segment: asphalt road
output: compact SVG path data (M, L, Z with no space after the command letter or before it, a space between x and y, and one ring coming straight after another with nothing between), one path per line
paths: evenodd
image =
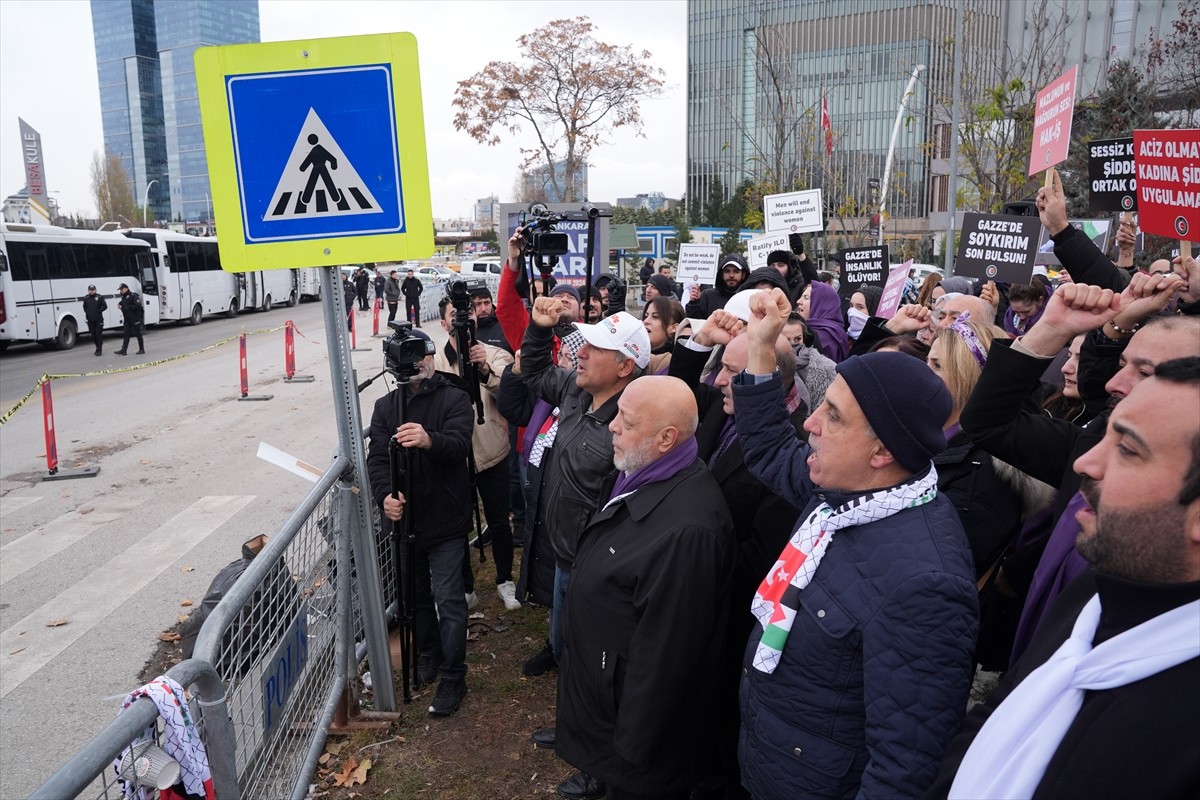
M104 358L93 357L90 340L65 353L18 345L0 355L0 413L4 413L46 374L93 372L150 363L135 370L53 380L57 449L63 467L100 466L98 477L38 483L45 470L42 408L37 394L0 429L0 798L24 797L112 719L154 649L158 633L175 626L187 600L199 603L217 570L240 556L240 543L256 535L274 533L311 486L307 482L255 457L260 440L318 466L328 465L337 444L321 305L309 303L293 308L204 321L200 326L163 326L146 332L146 356L114 356L121 337L106 336ZM156 365L148 362L194 352L246 330L276 328L290 318L305 336L296 338L297 371L317 377L312 384L284 384L284 335L282 330L248 337L250 393L275 395L266 402L239 402L237 342ZM359 382L382 367L380 340L370 337L371 314L359 313L360 348L352 355ZM390 388L381 379L360 395L365 424L376 399ZM439 342L445 340L435 323L424 326Z

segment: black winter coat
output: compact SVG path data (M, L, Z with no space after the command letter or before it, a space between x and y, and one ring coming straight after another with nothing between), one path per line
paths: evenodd
M409 301L415 300L423 293L423 285L419 279L415 277L406 277L401 284L401 291Z
M521 484L526 504L525 529L516 535L523 535L524 547L516 590L518 599L524 602L526 598L539 605L552 606L555 569L555 557L546 532L537 512L541 493L554 451L553 446L544 451L540 466L528 462L528 454L522 452L521 457L526 463L526 480ZM514 373L510 364L502 373L497 405L501 413L512 424L523 427L529 423L536 400L519 375Z
M727 599L733 528L718 488L701 461L697 460L670 478L650 485L596 513L582 535L568 591L557 707L556 752L569 763L620 789L650 796L687 790L696 781L714 702L715 669Z
M600 492L604 480L616 471L613 461L612 434L607 428L616 414L620 391L595 410L591 412L592 396L576 384L576 371L554 367L551 361L552 330L531 323L526 330L522 351L522 378L534 394L561 409L559 426L554 445L555 454L544 483L546 516L544 523L551 536L557 563L568 570L574 561L578 539L592 514L600 505Z
M106 299L97 293L96 295L85 295L82 302L85 318L89 325L102 324L103 320L103 313L107 308L107 304Z
M144 309L142 305L141 298L139 294L130 291L121 295L118 301L118 307L125 323L130 324L140 323L144 317Z
M1018 534L1022 524L1022 499L1014 487L1001 479L991 456L960 431L948 443L947 449L932 459L938 473L938 489L954 504L971 548L977 578L983 576Z
M412 448L413 496L406 499L405 513L410 515L418 544L429 545L465 536L472 528L470 481L467 462L474 417L468 396L442 375L436 373L433 378L422 381L408 399L406 421L422 424L433 443L429 449ZM380 507L392 487L389 452L389 442L399 424L398 389L377 400L371 423L367 466L373 498Z
M1061 741L1032 796L1033 800L1154 798L1158 800L1192 800L1200 795L1200 737L1196 721L1200 718L1200 659L1194 658L1165 671L1119 688L1086 692L1082 706ZM1132 582L1089 570L1065 588L1024 655L985 701L972 709L959 735L952 741L937 780L925 797L929 800L946 798L965 752L990 715L1031 671L1045 663L1069 636L1080 611L1098 591L1103 609L1094 640L1097 644L1169 610L1200 598L1200 582L1168 585Z

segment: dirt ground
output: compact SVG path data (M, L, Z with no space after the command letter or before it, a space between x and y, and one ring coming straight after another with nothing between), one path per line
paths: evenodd
M347 736L331 736L327 751L336 751L319 770L309 797L333 800L394 800L410 798L436 800L520 800L558 797L554 787L574 770L550 751L535 748L529 738L533 730L553 723L556 673L530 678L521 673L522 662L540 649L547 635L548 610L530 605L513 612L507 611L495 592L494 563L490 557L483 565L474 557L479 604L471 613L484 615L470 621L467 655L469 692L458 713L448 718L431 718L426 711L435 687L414 696L410 705L402 706L401 720L382 733L357 733ZM165 672L183 657L179 642L163 642L137 678L142 684ZM365 781L338 787L336 780L357 766ZM363 760L370 759L369 769L361 771ZM397 697L402 694L397 680Z

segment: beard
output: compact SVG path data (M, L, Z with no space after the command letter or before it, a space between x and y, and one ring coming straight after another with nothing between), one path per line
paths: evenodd
M1077 535L1075 546L1079 553L1100 571L1122 578L1153 583L1179 583L1189 581L1188 547L1184 533L1186 508L1174 502L1166 506L1160 504L1120 509L1105 508L1101 502L1098 483L1084 476L1081 480L1080 491L1096 513L1095 530L1089 534L1083 530Z
M614 465L622 472L628 474L635 472L650 463L651 448L652 440L644 440L632 449L626 450L620 453L614 452Z

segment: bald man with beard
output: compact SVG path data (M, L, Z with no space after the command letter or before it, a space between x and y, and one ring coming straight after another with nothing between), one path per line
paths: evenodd
M560 669L556 739L558 756L606 784L608 800L687 798L701 768L696 760L709 751L703 746L714 710L713 691L727 601L733 546L732 523L719 487L696 454L697 405L692 392L680 379L649 375L633 381L622 394L612 424L614 463L619 472L601 494L603 505L582 533L566 602L565 642Z

